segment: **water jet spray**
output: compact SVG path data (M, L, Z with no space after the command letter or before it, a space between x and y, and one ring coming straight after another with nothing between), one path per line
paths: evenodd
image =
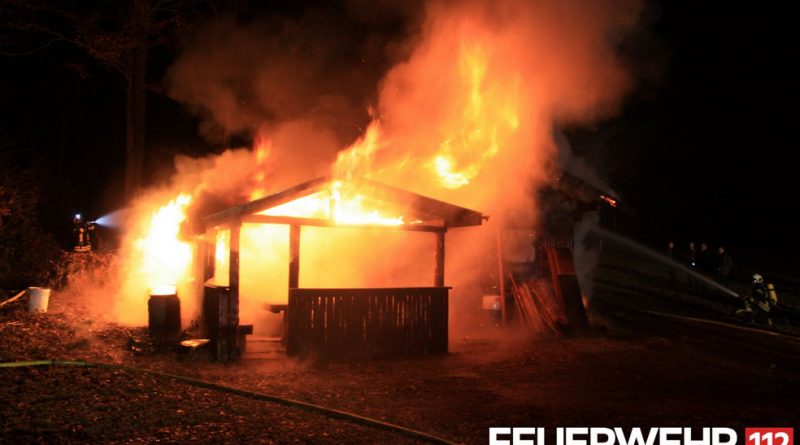
M626 246L659 262L668 267L679 270L704 283L710 287L720 291L725 294L740 300L741 296L738 293L691 269L681 264L675 262L666 256L634 241L604 228L595 226L590 228L590 232L592 232L604 239L610 241Z

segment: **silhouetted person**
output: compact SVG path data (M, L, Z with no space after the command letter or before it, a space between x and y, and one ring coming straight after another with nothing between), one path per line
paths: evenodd
M720 246L718 249L717 261L716 270L716 275L718 282L724 286L728 285L730 275L732 267L732 259L731 255L727 252L724 246Z
M696 248L694 242L689 242L687 250L684 256L684 261L687 266L693 269L697 268L697 253Z
M705 274L711 275L714 269L713 265L713 261L712 254L710 250L707 242L702 242L700 246L700 250L697 254L697 267L699 271Z
M675 261L678 260L674 242L670 240L669 242L668 240L666 254L668 258Z

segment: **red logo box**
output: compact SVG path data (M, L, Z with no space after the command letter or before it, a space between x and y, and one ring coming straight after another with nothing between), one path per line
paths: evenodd
M793 428L776 428L746 428L745 431L746 445L793 445Z

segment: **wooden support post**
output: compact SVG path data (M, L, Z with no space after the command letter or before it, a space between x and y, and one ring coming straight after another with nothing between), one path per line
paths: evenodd
M289 234L289 268L288 291L287 301L289 304L283 312L283 330L281 342L285 346L287 346L287 350L292 349L288 343L289 340L288 335L289 327L292 322L291 312L289 308L292 300L291 294L293 289L299 288L300 249L301 226L297 224L291 224Z
M205 335L208 331L208 326L211 321L207 319L207 301L205 285L208 280L213 274L209 275L209 263L208 259L210 246L206 238L209 234L207 231L203 236L198 239L197 244L195 275L197 278L196 288L201 299L202 305L201 316L200 321L202 331Z
M445 263L445 231L436 232L436 242L434 256L435 260L434 279L434 286L439 287L444 287Z
M497 258L498 262L498 270L499 282L498 282L500 298L502 320L504 327L507 323L506 306L506 293L503 250L502 241L502 225L498 224L496 231Z
M195 279L194 291L195 295L199 295L204 306L205 296L205 285L208 280L213 274L209 275L208 250L212 248L205 238L207 234L198 239L196 243L195 260L193 275ZM207 321L205 318L205 309L201 313L202 315L200 321L204 331Z
M231 290L231 294L236 296L238 302L239 282L240 275L239 272L239 257L241 224L236 224L231 227L230 232L229 255L229 286Z
M295 288L299 287L300 252L300 226L295 224L290 225L289 240L289 281L288 285L289 289Z
M229 291L226 302L220 302L220 330L221 338L218 344L218 359L222 361L229 361L237 359L240 354L238 342L239 338L239 247L241 224L237 222L231 226L230 232L229 255Z

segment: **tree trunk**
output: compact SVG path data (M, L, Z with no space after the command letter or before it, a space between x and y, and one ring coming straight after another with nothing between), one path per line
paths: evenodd
M125 195L127 201L131 201L138 193L142 185L142 174L145 148L146 122L146 75L148 48L150 0L133 0L133 7L131 16L134 32L134 46L129 53L127 94L126 103L126 155L125 178Z

